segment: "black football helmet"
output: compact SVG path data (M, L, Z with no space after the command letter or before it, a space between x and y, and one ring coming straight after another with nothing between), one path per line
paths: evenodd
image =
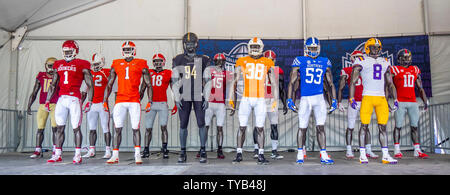
M400 49L397 53L397 61L399 64L400 65L410 65L412 62L412 53L407 49Z
M195 53L197 48L198 48L198 39L197 35L191 32L189 32L184 35L182 40L183 44L183 46L185 53Z

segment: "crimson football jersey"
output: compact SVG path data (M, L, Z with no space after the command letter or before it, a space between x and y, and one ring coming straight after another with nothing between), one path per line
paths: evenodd
M40 83L40 88L41 88L40 92L40 96L39 103L44 105L47 97L49 86L50 86L52 82L52 78L51 76L50 78L46 72L39 72L36 78ZM59 97L59 86L57 86L53 96L50 101L52 104L57 102Z
M362 97L363 89L361 75L355 84L355 93L354 95L355 101L362 101ZM346 81L348 86L350 86L352 70L352 67L346 67L341 70L341 76L343 75L347 75L347 79Z
M87 69L90 70L90 64L88 61L80 59L74 59L69 62L62 60L55 61L54 65L54 69L56 70L59 77L59 88L60 86L59 96L63 95L67 95L76 97L81 98L80 88L84 79L83 69Z
M274 97L272 89L272 85L270 81L269 80L268 78L267 80L266 87L265 98L272 98ZM284 73L282 69L278 66L274 66L275 78L278 84L279 78L279 77L283 77L284 75Z
M105 88L106 88L108 82L108 78L110 74L110 69L106 69L104 68L97 72L95 72L91 70L91 73L93 78L94 88L94 92L93 99L92 103L99 103L103 102Z
M416 102L415 87L415 83L417 78L420 73L420 69L416 66L409 66L406 68L402 66L391 66L391 72L394 76L394 77L393 81L397 91L397 97L399 102Z
M227 79L231 78L231 72L227 71L224 70L220 72L213 68L211 68L211 76L212 84L211 93L208 101L214 103L225 103L225 95Z
M152 102L167 102L167 90L169 86L171 79L172 75L172 71L168 69L165 69L160 72L157 72L157 71L153 69L149 70L153 92Z

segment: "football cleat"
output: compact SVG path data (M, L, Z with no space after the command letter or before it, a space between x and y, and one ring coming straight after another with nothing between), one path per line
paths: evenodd
M103 157L101 158L104 159L109 159L111 156L111 152L109 151L105 151L105 153Z
M142 164L143 162L140 154L138 153L136 154L135 155L135 164Z
M260 165L265 165L269 164L269 161L265 159L265 158L263 154L259 154L258 157L257 163Z
M142 153L141 157L144 158L148 158L150 155L148 148L145 147Z
M75 155L73 159L73 163L74 165L78 165L82 163L82 158L80 153L79 155Z
M360 164L368 164L369 161L368 160L366 156L360 156L359 160Z
M351 152L347 152L346 154L346 158L349 159L353 159L355 157L353 153Z
M372 159L376 159L380 157L371 151L367 153L366 152L366 156Z
M303 164L304 163L304 159L297 159L296 163L299 164Z
M233 161L233 163L238 163L242 161L243 160L242 155L242 153L237 153L236 157Z
M202 163L206 163L207 161L207 155L206 151L201 151L200 155L200 159L199 162Z
M424 159L426 159L430 157L426 154L422 152L416 152L415 150L414 155L414 157Z
M87 153L81 157L85 158L91 158L95 157L95 150L90 150L92 149L88 150L88 153Z
M218 150L217 153L217 158L220 159L224 159L225 157L222 150Z
M274 159L278 159L276 160L280 159L283 159L284 157L278 154L277 150L272 150L271 158Z
M186 163L187 157L185 150L184 152L183 150L180 154L179 158L178 159L178 163Z
M254 149L254 154L253 159L257 159L259 154L259 150L258 149Z
M400 159L404 156L403 155L401 152L399 153L394 154L394 158Z
M321 158L321 164L330 165L334 164L334 161L332 159L328 158L322 158L321 156L320 160Z
M42 152L38 152L36 151L29 157L32 159L37 159L43 157L43 153Z
M169 157L169 150L168 149L164 149L163 147L162 151L163 155L163 159L168 159Z
M55 155L53 155L52 158L47 161L49 163L63 162L62 161L62 160L61 156Z
M110 159L105 162L108 164L115 164L119 163L119 158L120 157L116 156L113 155Z
M382 163L385 164L397 164L398 161L394 159L390 156L386 156L388 157L383 157L382 159Z

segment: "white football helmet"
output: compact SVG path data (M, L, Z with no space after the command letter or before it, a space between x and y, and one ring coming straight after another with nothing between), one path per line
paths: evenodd
M122 48L122 56L125 58L133 57L136 56L136 45L131 41L127 41L123 43Z
M248 45L248 54L251 56L259 56L263 54L264 45L262 41L262 40L257 37L254 37L249 41L247 47Z
M97 72L101 70L105 64L105 60L104 56L100 55L102 54L94 53L92 57L92 70L95 72Z

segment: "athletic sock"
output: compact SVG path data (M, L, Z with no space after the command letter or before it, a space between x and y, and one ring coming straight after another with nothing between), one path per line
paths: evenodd
M367 144L365 147L367 153L372 153L371 146L371 144Z
M327 159L328 157L328 153L327 155L326 149L321 149L320 152L322 160L323 159Z
M242 153L242 148L237 148L237 153Z
M167 149L167 143L163 143L162 146L163 149Z
M400 144L398 143L394 143L394 153L396 154L401 152L400 149Z
M136 146L134 147L135 151L135 155L139 155L140 153L140 146Z
M277 150L278 144L278 140L271 140L272 144L272 150Z
M40 153L42 151L41 147L37 147L36 146L35 151Z
M298 159L303 159L304 158L303 149L304 148L298 148L297 160Z
M418 152L422 152L420 148L420 144L419 143L415 143L414 146L414 150Z
M264 149L259 149L258 155L259 154L264 154Z
M76 157L77 155L81 155L81 148L80 147L76 147L75 152Z
M383 158L389 156L388 149L388 147L382 147L382 150Z
M351 145L347 145L346 147L347 149L347 153L351 153L352 151L352 146Z
M259 148L258 144L254 144L254 149L259 149Z
M366 157L366 148L364 147L360 147L360 156L362 157Z
M60 156L62 155L62 149L58 147L55 147L55 155Z

